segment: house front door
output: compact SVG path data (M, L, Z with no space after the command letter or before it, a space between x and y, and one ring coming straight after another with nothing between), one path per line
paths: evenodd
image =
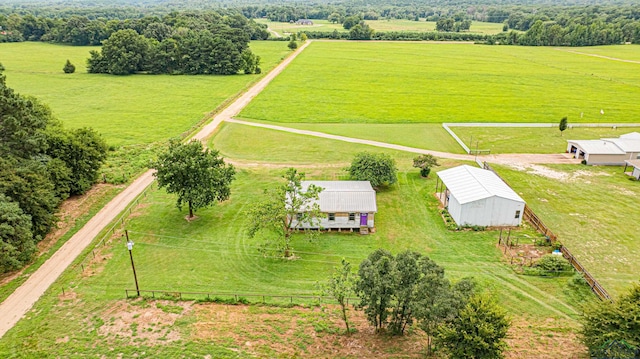
M361 213L360 216L360 226L367 226L368 213Z

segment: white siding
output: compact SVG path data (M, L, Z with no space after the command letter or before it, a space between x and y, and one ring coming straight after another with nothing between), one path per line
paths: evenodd
M519 226L521 223L525 205L524 202L519 202L495 196L493 197L484 199L460 205L455 202L454 208L450 210L450 214L456 223L462 226L466 225L487 226ZM520 211L519 218L515 218L516 211Z
M449 211L449 213L453 219L457 224L461 224L461 214L462 206L454 196L453 194L450 194L449 199L447 210Z
M323 217L321 219L319 223L320 228L325 229L335 229L340 228L345 229L356 228L360 229L360 213L355 213L355 221L349 221L348 214L336 213L335 220L329 221L327 213L323 213ZM374 228L374 212L369 212L367 219L367 228ZM318 226L312 226L303 223L297 228L304 229L318 229ZM295 226L298 222L293 218L293 225Z

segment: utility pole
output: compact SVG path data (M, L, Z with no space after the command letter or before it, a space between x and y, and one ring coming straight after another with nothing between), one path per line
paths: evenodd
M135 243L129 240L128 232L129 231L125 230L125 233L127 241L127 247L129 252L131 264L133 272L136 287L137 295L139 298L140 296L140 292L137 277L136 271L132 254L132 249L134 244Z

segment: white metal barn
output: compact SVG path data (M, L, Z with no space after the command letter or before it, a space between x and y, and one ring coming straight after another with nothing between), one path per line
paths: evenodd
M440 193L440 199L455 222L461 226L467 225L486 226L517 226L521 224L525 203L523 199L516 193L492 171L466 165L437 172L438 176L446 188Z
M374 216L377 211L376 194L369 181L301 181L302 190L306 191L310 184L323 188L319 195L318 203L322 214L319 225L323 229L359 229L361 233L368 233L369 230L374 228ZM302 223L299 228L317 228L318 226L311 227L310 224Z

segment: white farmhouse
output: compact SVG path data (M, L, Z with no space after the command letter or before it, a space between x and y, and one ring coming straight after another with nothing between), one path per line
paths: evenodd
M445 187L439 195L441 201L455 222L460 226L468 225L473 226L517 226L521 224L525 205L524 200L516 193L492 171L466 165L436 172Z
M320 193L318 203L322 214L319 225L321 229L346 229L350 230L357 229L362 233L367 233L374 228L374 216L377 211L376 194L369 181L301 181L302 189L304 191L312 184L323 189ZM310 224L302 223L299 228L318 228L318 226L310 227Z

